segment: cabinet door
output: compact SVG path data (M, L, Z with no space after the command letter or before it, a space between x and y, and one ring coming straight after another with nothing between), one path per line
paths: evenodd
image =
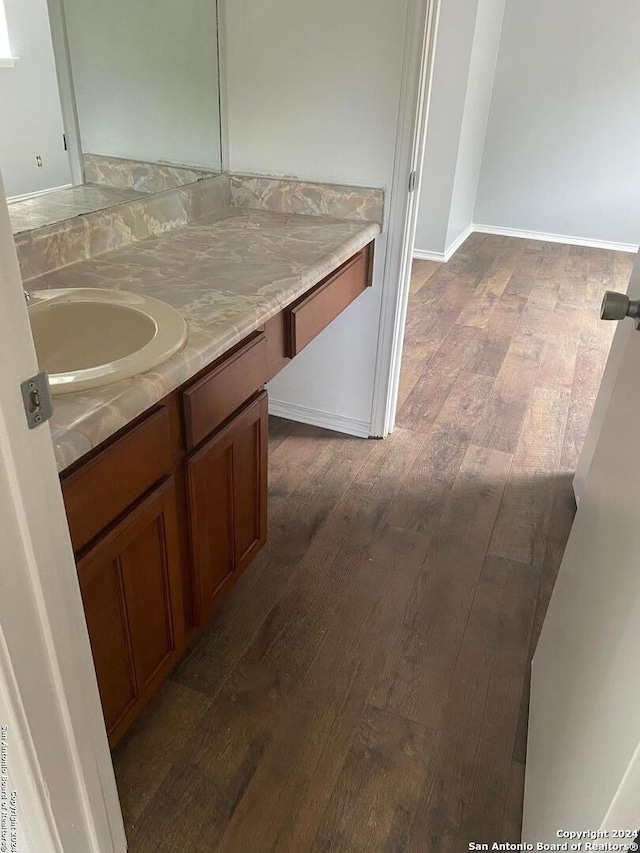
M187 479L194 580L194 591L198 620L200 624L208 618L222 592L246 567L267 540L267 471L268 415L267 395L265 391L236 415L230 423L187 460Z
M176 523L174 479L169 478L91 549L78 563L80 585L107 731L113 746L175 663L184 646L180 553Z

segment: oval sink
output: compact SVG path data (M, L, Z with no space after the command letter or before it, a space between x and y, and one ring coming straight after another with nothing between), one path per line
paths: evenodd
M52 395L56 395L103 386L148 371L172 357L185 345L188 327L181 314L171 306L157 299L134 293L93 288L77 288L40 291L33 293L28 312L40 369L48 372Z

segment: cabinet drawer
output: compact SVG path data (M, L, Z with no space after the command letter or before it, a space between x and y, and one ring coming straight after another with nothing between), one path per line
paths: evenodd
M210 372L183 393L183 406L187 449L193 448L210 434L254 394L263 387L267 379L267 342L264 332L255 332L239 349L224 360Z
M291 305L286 310L288 357L293 358L371 284L372 243L353 257L326 279Z
M265 333L267 340L267 381L269 381L276 375L286 366L290 359L287 355L288 348L287 343L285 312L281 311L269 320L265 325Z
M168 473L171 467L171 445L169 416L166 407L162 406L153 411L143 422L132 428L79 469L61 481L66 511L74 550L79 551L94 538L152 486Z

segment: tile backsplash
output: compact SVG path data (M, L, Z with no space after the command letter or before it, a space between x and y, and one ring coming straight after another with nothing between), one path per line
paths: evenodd
M138 190L145 193L157 193L187 185L216 176L218 173L192 167L163 163L134 160L94 154L84 154L83 158L86 183Z
M22 275L24 281L65 266L119 248L150 236L155 236L212 213L230 204L229 183L226 176L220 175L197 183L148 196L107 209L90 213L53 225L18 235L15 242Z
M122 247L148 237L158 235L211 215L225 208L236 207L296 215L301 214L341 220L357 220L382 224L383 218L384 191L380 189L343 186L248 175L222 174L193 183L149 195L102 210L80 215L56 224L16 235L15 241L23 279L27 281L48 272Z

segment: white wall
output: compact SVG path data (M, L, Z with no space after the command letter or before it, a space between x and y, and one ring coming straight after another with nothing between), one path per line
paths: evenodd
M164 161L220 169L220 151L216 0L192 0L188 3L163 0L66 0L64 4L82 144L84 152L151 161Z
M417 250L443 253L445 249L468 81L477 7L477 0L442 0L437 35L430 108L425 147L415 246Z
M407 6L406 0L325 0L321 3L301 3L296 0L272 0L269 4L236 0L227 4L226 64L230 169L234 171L296 176L307 179L389 188L392 175ZM370 425L385 242L385 236L378 241L374 285L306 349L270 384L271 399L285 405L293 404L312 413L337 414L364 430Z
M505 0L478 0L478 4L466 95L446 243L447 248L453 244L473 221L484 146L488 122L505 7Z
M640 59L637 36L640 25L640 6L633 0L610 0L606 3L558 0L508 0L486 141L475 216L476 223L586 239L637 244L640 239Z
M504 8L504 0L443 0L441 7L438 29L430 113L427 133L415 247L416 251L443 255L472 222L498 49Z
M14 68L0 68L0 167L8 198L67 184L71 181L68 157L63 145L63 127L46 0L5 0L6 12L12 55L21 57ZM44 166L38 168L35 157L40 154Z

